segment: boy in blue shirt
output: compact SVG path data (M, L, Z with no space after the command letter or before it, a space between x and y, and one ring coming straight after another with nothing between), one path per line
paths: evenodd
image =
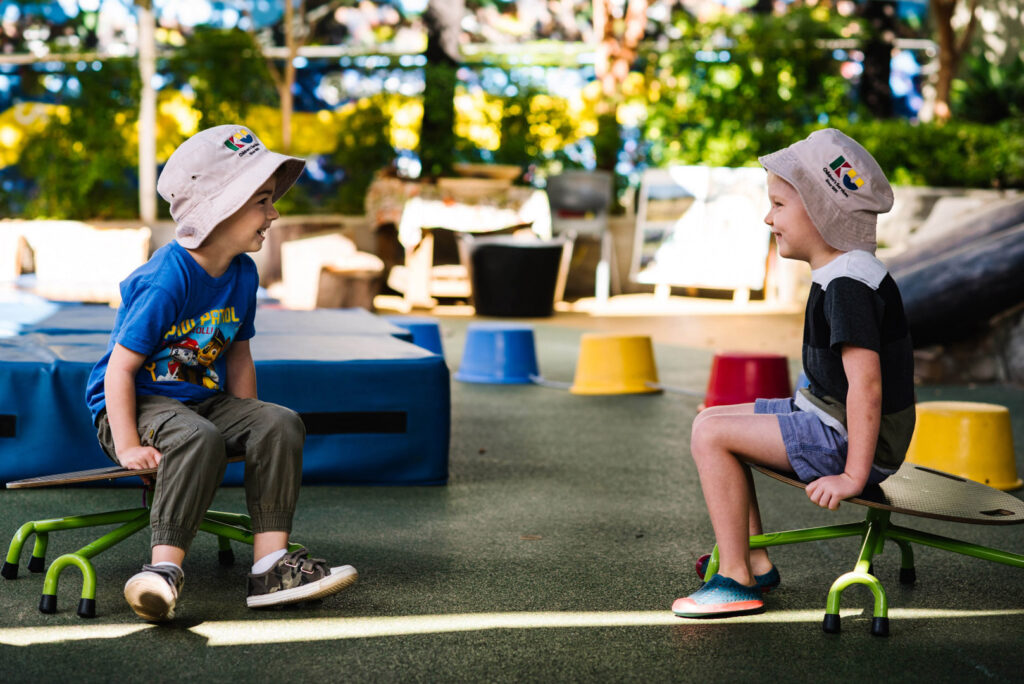
M272 221L280 217L273 204L293 185L303 170L304 160L270 152L253 133L237 125L222 125L202 131L181 144L164 167L157 185L176 223L176 240L157 250L151 259L121 283L122 298L107 351L91 373L86 396L103 448L116 462L129 469L158 467L151 509L152 560L127 582L123 593L136 614L149 622L172 619L183 582L182 562L224 474L228 454L244 453L246 501L254 532L254 564L249 576L247 605L254 608L311 600L335 593L355 582L358 573L349 565L329 568L323 560L310 558L304 549L288 553L288 540L300 485L304 426L299 416L288 408L258 401L255 369L250 350L258 284L257 268L247 253L260 250Z
M757 400L754 404L714 407L701 412L693 423L691 446L719 550L720 568L698 591L673 603L674 614L692 619L763 611L762 593L778 586L780 578L765 549L749 549L749 536L763 533L749 462L795 474L807 484L806 493L814 503L834 511L842 500L860 493L866 484L880 482L900 468L915 425L912 345L899 291L884 265L874 256L877 215L891 210L893 191L874 158L854 140L835 129L826 129L760 160L768 173L770 208L765 220L774 235L780 256L805 261L812 267L812 282L804 318L803 368L810 384L790 399Z

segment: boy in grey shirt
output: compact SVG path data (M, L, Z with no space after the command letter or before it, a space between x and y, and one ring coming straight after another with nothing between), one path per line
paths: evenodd
M812 267L812 285L805 315L803 365L810 384L791 399L758 400L752 404L712 407L700 413L693 423L691 446L720 554L720 569L698 591L673 603L674 614L694 618L759 612L764 609L763 593L776 587L781 580L765 549L749 549L749 536L763 533L749 462L795 474L807 484L807 496L818 505L834 510L842 500L860 493L866 484L881 482L901 465L913 431L915 418L912 345L899 291L884 265L874 256L877 214L889 211L893 201L892 189L874 158L854 140L835 129L826 129L759 160L768 172L770 210L765 219L776 239L780 256L805 261Z

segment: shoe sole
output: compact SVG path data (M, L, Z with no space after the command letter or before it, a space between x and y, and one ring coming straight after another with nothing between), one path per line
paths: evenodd
M358 579L358 574L352 566L347 565L331 569L331 574L316 582L285 590L254 596L247 597L247 606L251 608L257 608L283 605L322 598L337 593L351 585Z
M687 618L721 618L760 613L765 611L764 601L741 601L722 604L711 604L703 605L681 599L673 605L672 610L676 616Z
M152 622L164 622L173 618L176 600L173 590L165 580L157 576L153 578L131 579L126 583L124 590L124 597L135 613L144 620Z

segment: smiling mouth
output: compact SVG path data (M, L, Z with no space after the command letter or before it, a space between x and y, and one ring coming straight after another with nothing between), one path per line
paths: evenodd
M268 228L262 228L257 231L257 233L261 238L265 238Z

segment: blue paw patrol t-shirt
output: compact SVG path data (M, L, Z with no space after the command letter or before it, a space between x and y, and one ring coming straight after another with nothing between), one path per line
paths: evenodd
M244 254L237 256L223 275L215 278L209 275L182 246L173 241L155 252L151 259L119 284L122 298L106 353L93 369L87 386L86 399L95 421L105 406L104 379L109 357L116 343L145 356L145 360L136 377L136 392L141 395L162 395L183 401L200 401L226 388L226 366L225 353L232 342L251 338L255 332L253 325L259 274L252 259Z

